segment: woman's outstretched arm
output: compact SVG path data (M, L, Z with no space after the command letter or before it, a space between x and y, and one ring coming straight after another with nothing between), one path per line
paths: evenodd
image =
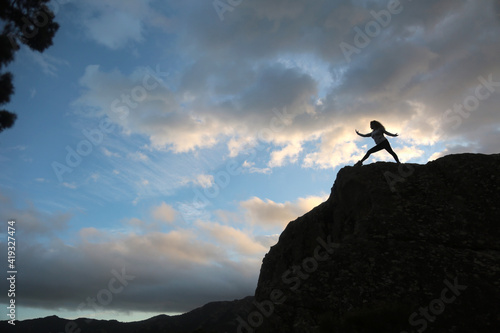
M399 135L396 133L397 134L393 134L389 132L384 130L384 133L390 136L391 136L395 137Z
M355 132L359 135L363 137L370 137L371 135L371 133L365 134L360 133L356 128Z

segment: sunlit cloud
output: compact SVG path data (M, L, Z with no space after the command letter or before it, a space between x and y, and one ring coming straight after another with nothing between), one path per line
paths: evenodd
M204 188L207 188L211 187L214 183L214 179L213 175L209 175L203 174L202 175L198 175L196 178L196 184L197 184Z
M276 150L271 153L271 158L269 164L270 167L276 167L283 166L286 162L293 163L297 163L299 153L303 150L302 146L296 143L294 144L290 144L278 151Z
M201 221L196 224L204 230L224 248L229 248L239 254L246 255L254 255L258 254L261 255L265 254L268 249L267 247L253 239L249 234L245 232L226 225L210 222L201 222Z
M168 223L172 223L175 220L177 213L173 207L164 202L163 202L158 206L153 208L152 211L152 215L154 219Z
M281 229L289 223L302 215L326 200L326 196L323 197L311 196L312 197L300 198L293 202L278 203L268 199L264 200L254 197L240 203L240 205L245 211L246 216L251 224L260 226L267 229Z

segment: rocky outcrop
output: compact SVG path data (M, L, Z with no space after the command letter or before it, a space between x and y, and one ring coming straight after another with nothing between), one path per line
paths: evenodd
M239 332L468 332L500 332L500 155L461 154L446 156L425 165L409 164L400 165L380 162L360 167L345 167L339 171L329 199L303 216L289 223L276 244L264 258L255 295L256 304L246 317L240 318Z

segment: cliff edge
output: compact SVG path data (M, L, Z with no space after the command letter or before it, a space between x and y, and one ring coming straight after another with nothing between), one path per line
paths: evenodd
M500 155L459 154L446 156L423 165L379 162L360 167L345 167L339 171L328 200L301 217L289 223L276 244L264 258L255 295L255 306L248 316L240 319L239 332L456 332L500 332Z

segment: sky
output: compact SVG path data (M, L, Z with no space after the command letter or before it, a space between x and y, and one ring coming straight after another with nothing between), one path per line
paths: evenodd
M262 260L288 223L326 200L339 168L356 163L375 142L356 135L355 129L368 134L370 120L380 120L389 132L400 134L389 141L402 162L424 164L449 153L497 153L500 140L500 1L481 0L348 0L186 0L182 1L56 0L50 3L60 27L50 48L41 54L22 47L8 69L14 74L15 93L6 108L19 116L14 126L0 134L0 246L6 263L8 220L15 220L17 320L54 315L70 319L80 317L128 321L145 319L160 314L181 314L212 301L237 299L254 294ZM371 156L365 163L394 160L386 151ZM2 281L1 308L8 303L6 280Z

